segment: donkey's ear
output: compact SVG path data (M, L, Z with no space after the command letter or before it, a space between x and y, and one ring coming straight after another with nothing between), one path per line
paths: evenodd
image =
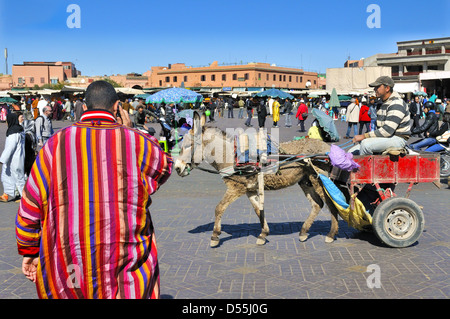
M203 127L205 125L206 121L206 116L204 112L201 116L200 121L201 126Z
M200 130L201 130L201 123L200 114L199 116L198 112L194 111L193 118L193 128L192 130L194 134Z

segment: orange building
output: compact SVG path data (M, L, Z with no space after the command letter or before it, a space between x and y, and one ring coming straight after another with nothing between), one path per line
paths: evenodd
M183 63L170 64L166 67L159 66L151 67L151 69L142 75L148 77L147 87L153 88L179 86L183 83L186 88L207 88L226 89L230 88L234 89L239 88L272 88L272 87L284 89L311 89L319 87L318 78L318 74L313 72L306 72L301 69L280 67L266 63L251 63L240 65L219 65L216 61L205 67L191 67L187 66Z
M12 77L13 87L33 87L36 85L41 86L45 84L57 84L58 82L62 82L72 77L76 77L78 73L73 63L71 62L25 62L22 64L14 64L12 67Z

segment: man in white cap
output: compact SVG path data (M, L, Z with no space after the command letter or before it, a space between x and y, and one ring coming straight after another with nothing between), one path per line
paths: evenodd
M369 132L362 135L356 135L353 139L353 143L361 142L359 155L371 155L375 153L381 153L389 149L401 149L405 147L407 141L411 134L410 129L410 114L407 105L398 93L393 91L394 81L389 76L381 76L374 82L368 85L374 88L376 96L381 99L382 103L377 113L377 130ZM350 151L358 149L354 147Z

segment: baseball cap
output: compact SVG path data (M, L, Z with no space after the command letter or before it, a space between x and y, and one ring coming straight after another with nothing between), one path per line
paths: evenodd
M391 77L387 76L381 76L377 78L375 82L369 84L369 87L376 87L382 85L384 85L389 86L393 88L395 84Z

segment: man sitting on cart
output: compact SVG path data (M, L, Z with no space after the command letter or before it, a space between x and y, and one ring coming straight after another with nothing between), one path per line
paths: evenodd
M377 97L381 99L382 104L377 112L377 130L369 132L362 135L356 135L353 139L354 143L362 142L359 144L348 150L357 154L358 149L360 155L370 155L383 152L389 149L394 150L403 150L410 135L410 114L407 105L398 93L393 91L394 81L389 76L382 76L368 86L373 87Z

